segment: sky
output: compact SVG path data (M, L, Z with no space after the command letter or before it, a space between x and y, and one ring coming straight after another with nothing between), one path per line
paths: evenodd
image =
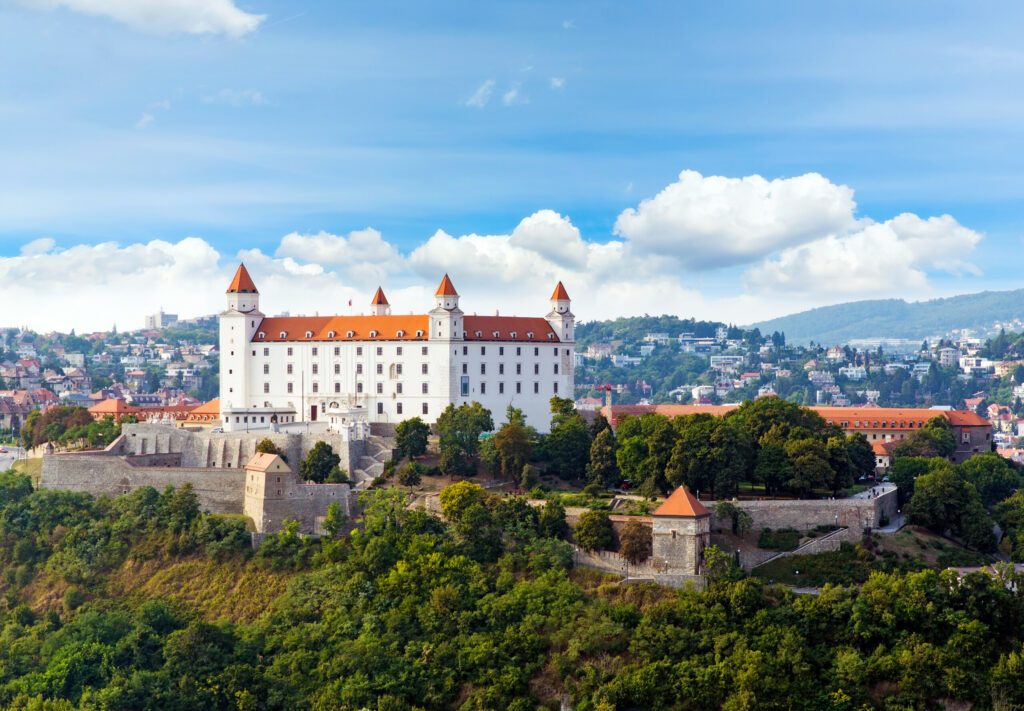
M883 296L920 299L1021 286L1024 179L1024 5L1005 2L722 2L373 2L285 0L0 0L0 325L79 331L140 328L145 315L161 308L185 317L219 312L230 275L243 259L258 285L265 314L361 313L380 284L397 313L426 311L442 274L450 273L467 313L544 314L555 282L564 281L579 320L662 313L742 324L826 304Z

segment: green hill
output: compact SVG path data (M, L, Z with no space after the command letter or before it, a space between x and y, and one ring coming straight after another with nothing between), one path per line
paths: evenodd
M763 334L778 330L785 333L788 343L802 343L812 341L823 343L843 343L852 339L885 337L916 339L944 335L955 329L967 328L977 331L988 331L995 323L1024 319L1024 289L1008 291L990 291L918 302L909 302L898 299L870 300L851 302L818 308L754 324Z

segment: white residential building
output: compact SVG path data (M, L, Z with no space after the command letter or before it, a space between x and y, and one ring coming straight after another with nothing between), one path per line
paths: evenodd
M309 422L331 418L344 423L346 417L393 424L416 415L431 423L448 406L478 401L492 412L496 426L502 422L509 404L523 410L528 422L542 432L550 430L550 397L574 397L574 318L566 290L559 282L550 300L551 309L545 317L467 316L459 307L459 295L446 274L434 296L434 308L424 315L392 315L384 294L379 288L371 304L371 314L358 316L266 317L260 310L259 294L246 268L240 265L227 291L227 309L220 314L220 408L225 430L270 428L275 423Z

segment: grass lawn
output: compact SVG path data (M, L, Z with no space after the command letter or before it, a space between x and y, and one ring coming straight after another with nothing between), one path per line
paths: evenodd
M13 463L12 468L16 472L27 475L31 478L34 487L38 487L41 477L43 458L18 459Z

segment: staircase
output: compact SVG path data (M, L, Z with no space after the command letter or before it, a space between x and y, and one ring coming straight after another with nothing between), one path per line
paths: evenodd
M368 435L366 442L366 452L352 468L350 475L355 489L367 489L374 479L382 474L386 462L390 460L395 443L394 438L374 435Z

